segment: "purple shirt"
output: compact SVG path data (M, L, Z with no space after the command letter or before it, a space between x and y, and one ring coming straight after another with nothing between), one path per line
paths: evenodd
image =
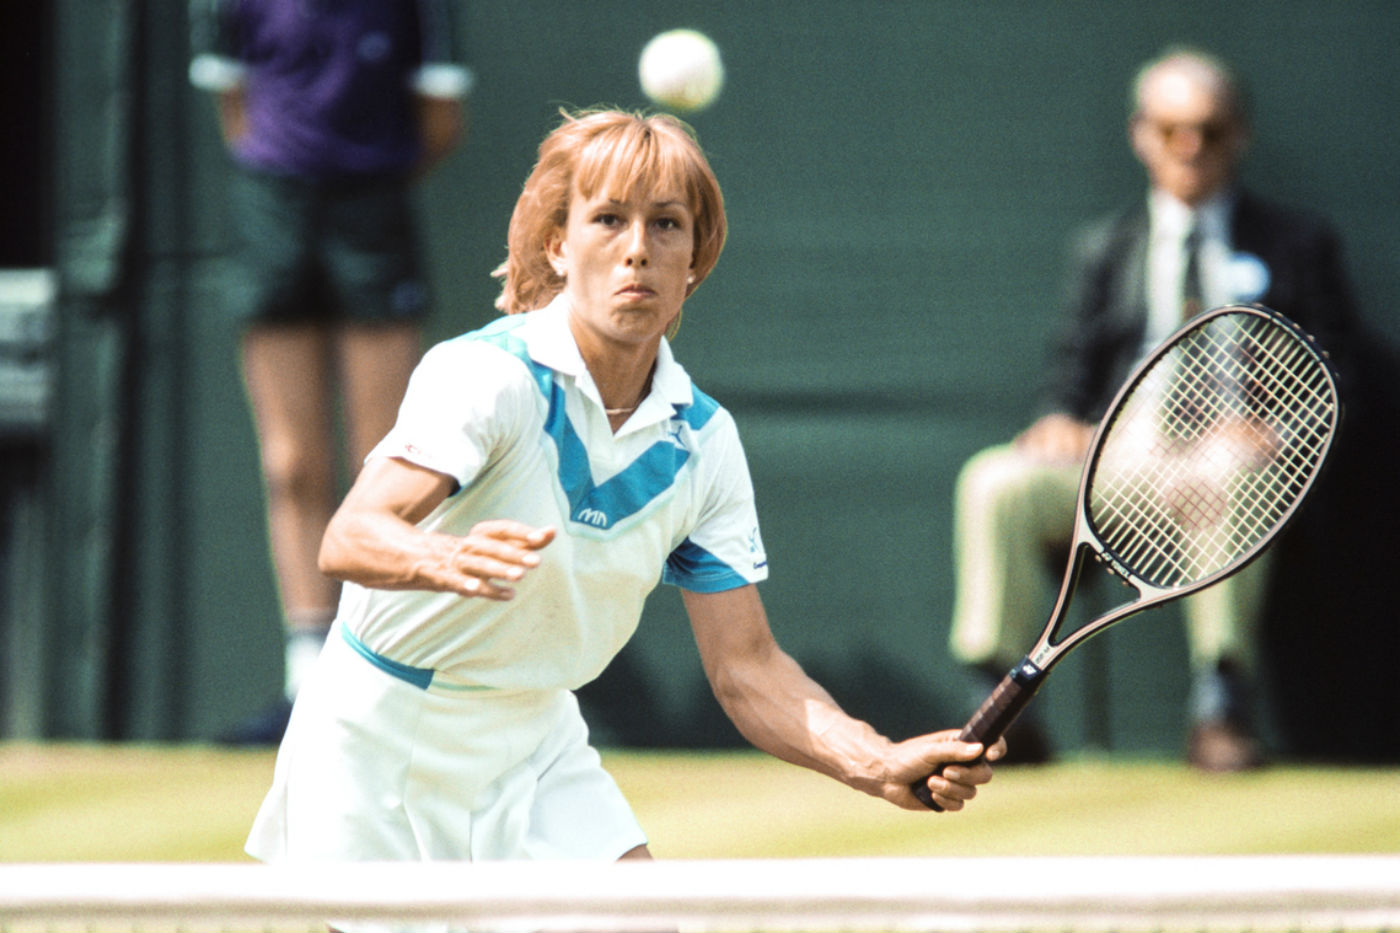
M420 147L414 103L415 85L423 66L450 62L450 22L444 4L403 0L197 0L194 12L205 20L196 24L197 58L191 72L196 84L212 89L243 85L249 130L233 153L243 164L275 173L327 177L405 172L418 160Z

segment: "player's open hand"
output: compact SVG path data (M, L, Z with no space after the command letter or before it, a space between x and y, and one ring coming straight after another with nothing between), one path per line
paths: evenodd
M1006 751L1005 740L1001 739L989 746L958 740L959 730L945 730L899 743L894 748L902 760L885 793L886 799L908 810L928 810L909 789L912 783L925 779L934 801L945 811L958 811L976 796L978 786L988 783L992 777L991 763L1002 758Z
M476 523L467 535L459 538L448 562L455 579L454 590L465 596L507 601L515 595L509 584L519 582L531 570L539 566L542 559L538 552L554 540L556 532L553 527L537 528L512 520L494 519Z

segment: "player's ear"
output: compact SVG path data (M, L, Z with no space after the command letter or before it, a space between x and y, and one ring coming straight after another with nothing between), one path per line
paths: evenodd
M546 256L551 266L560 278L566 277L567 263L567 247L561 231L557 229L546 237L544 247Z

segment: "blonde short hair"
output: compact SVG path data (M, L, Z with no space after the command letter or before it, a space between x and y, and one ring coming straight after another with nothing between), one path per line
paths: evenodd
M686 290L689 297L715 266L725 241L727 227L721 190L691 127L667 113L648 115L610 110L589 110L563 113L564 122L547 136L539 148L539 157L518 199L509 224L506 261L492 274L503 278L503 290L495 305L509 315L546 306L563 289L563 280L550 264L545 247L550 237L567 225L569 204L575 189L587 198L610 188L627 198L640 187L676 186L683 190L694 218L693 278Z

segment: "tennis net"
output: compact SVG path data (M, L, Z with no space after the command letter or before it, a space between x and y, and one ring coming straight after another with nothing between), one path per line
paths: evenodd
M1400 855L1369 856L1080 857L687 861L600 863L364 863L278 867L249 864L27 864L0 866L0 930L283 931L365 926L382 929L677 931L1013 931L1400 931Z

